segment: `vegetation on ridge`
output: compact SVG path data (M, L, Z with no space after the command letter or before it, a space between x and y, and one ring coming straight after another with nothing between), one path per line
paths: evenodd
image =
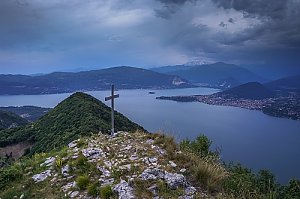
M153 198L153 194L148 188L154 184L156 185L157 195L163 198L177 198L186 192L180 187L171 190L163 180L141 180L138 176L152 164L147 162L150 158L157 157L155 165L161 165L160 168L169 172L181 172L196 189L195 198L245 198L298 199L300 195L300 180L291 180L287 186L281 186L277 183L273 174L266 170L262 170L256 174L250 170L239 165L224 165L221 163L217 152L209 150L211 142L206 136L202 135L193 141L183 140L179 145L175 143L173 138L165 135L157 134L150 134L141 132L129 133L124 133L114 138L104 135L93 135L90 137L83 137L73 142L79 149L65 147L59 151L52 151L48 153L36 153L33 157L20 159L12 165L6 168L0 169L0 199L11 198L24 194L24 198L65 198L68 194L76 193L78 197L86 194L95 199L98 195L102 198L117 198L117 193L112 189L121 179L129 181L134 190L135 198ZM46 170L48 168L42 164L49 157L56 157L56 161L53 167L53 174L42 182L34 183L31 177ZM86 158L80 151L89 147L102 149L106 155L96 159ZM109 179L113 178L113 184L107 185L98 179L103 179L105 170L100 171L99 166L110 171L110 175ZM69 164L69 177L63 176L62 169L62 168ZM158 155L161 150L165 151L164 155ZM172 166L170 162L174 162L176 166ZM133 156L138 159L132 159ZM78 156L74 157L77 152ZM65 187L70 184L69 188ZM76 182L75 187L73 182Z
M89 135L92 133L99 132L100 129L103 132L108 132L111 128L111 112L109 107L92 96L79 92L72 95L60 103L52 110L42 117L36 122L23 127L8 130L0 131L0 147L3 147L12 144L28 140L34 144L30 151L26 152L32 154L38 152L44 152L49 151L55 148L59 148L76 139L82 136ZM144 129L131 121L120 113L115 112L115 120L116 122L115 126L116 130L120 129L128 131L134 131L138 129Z

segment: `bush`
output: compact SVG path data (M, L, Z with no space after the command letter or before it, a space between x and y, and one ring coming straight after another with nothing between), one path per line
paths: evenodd
M8 183L18 179L22 177L22 175L21 168L16 165L14 165L7 168L0 169L0 189L4 188Z
M280 198L289 199L299 199L300 197L300 180L294 179L293 179L289 181L288 185L286 185L286 186L282 188L282 191L280 195Z
M208 137L204 135L199 135L194 141L184 140L180 143L180 149L183 150L189 150L194 153L195 153L203 157L204 156L206 156L213 153L210 151L210 147L212 143L212 141L208 139Z
M111 186L103 186L105 187L101 187L100 190L100 197L103 199L109 199L113 194L113 190L112 192Z
M80 176L78 177L77 177L76 181L76 185L78 186L80 190L82 190L86 189L90 181L89 177L87 176Z
M258 172L257 179L257 184L259 188L260 193L266 194L270 194L275 191L278 187L275 176L268 170L261 170Z
M87 189L89 195L96 197L99 193L99 191L98 187L99 183L97 181L96 183L90 184Z

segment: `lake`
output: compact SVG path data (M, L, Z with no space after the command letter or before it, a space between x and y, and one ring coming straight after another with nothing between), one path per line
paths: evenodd
M238 162L256 171L259 169L270 169L277 177L281 183L285 183L292 177L300 178L300 122L287 119L279 118L268 116L260 112L233 107L207 105L199 102L192 102L188 103L160 100L156 100L155 97L163 95L167 96L180 95L203 94L211 94L219 90L208 88L189 88L190 89L154 90L155 94L149 94L148 92L153 90L122 90L115 92L120 94L120 98L116 99L116 109L132 120L151 132L161 131L175 136L178 141L185 138L193 139L200 134L206 134L213 142L213 147L221 148L221 155L223 160ZM53 107L71 94L52 94L50 95L29 95L7 96L0 96L0 106L11 106L32 105L46 107ZM88 93L104 102L104 97L110 95L110 91L93 91ZM109 106L109 101L105 103Z

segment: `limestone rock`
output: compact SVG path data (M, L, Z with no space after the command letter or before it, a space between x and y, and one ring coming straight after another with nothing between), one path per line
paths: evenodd
M171 189L177 189L178 187L182 187L186 185L186 181L185 177L181 174L173 173L166 173L164 177L165 180L168 185Z
M51 170L47 170L39 174L34 175L32 178L35 182L36 183L43 181L50 176L51 176Z
M153 179L154 180L159 179L163 179L165 175L165 172L159 169L155 168L151 169L149 168L145 170L144 170L142 174L138 177L141 178L143 180L149 180Z
M188 195L194 195L196 192L197 191L195 187L191 186L190 186L186 188L185 189L185 194Z
M66 166L62 167L61 172L63 176L67 177L69 174L68 175L69 169L69 165L64 165Z
M72 198L76 197L79 193L79 191L75 191L70 193L70 198Z
M172 161L169 161L169 164L172 165L170 166L174 168L178 166Z
M77 186L76 185L76 182L74 181L75 182L70 182L65 185L61 188L63 192L66 192L73 187Z
M68 144L69 149L70 148L73 148L77 146L77 141L75 140L71 142Z
M103 175L107 177L111 176L111 172L105 168L101 166L98 165L97 168L100 172L102 172Z
M99 181L101 182L101 186L103 186L112 185L114 182L114 178L110 178L108 179L100 179Z
M45 162L40 164L41 168L43 166L45 166L49 167L53 165L56 159L57 158L52 157L48 157L48 159L47 157Z
M158 161L159 160L155 157L149 157L148 160L150 163L154 163Z
M92 159L98 159L105 154L103 152L100 148L87 148L82 150L82 154L87 158Z
M113 187L113 191L118 193L119 199L134 199L135 197L134 198L133 188L129 186L129 184L125 181L122 180L121 182Z

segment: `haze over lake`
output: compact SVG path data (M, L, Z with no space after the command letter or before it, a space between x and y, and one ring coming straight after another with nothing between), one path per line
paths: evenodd
M197 102L183 103L171 101L156 100L155 97L163 95L167 96L178 95L205 94L209 94L219 91L215 89L205 88L192 88L188 89L155 90L155 94L151 95L148 90L121 90L116 92L121 95L116 101L116 109L135 122L141 125L146 129L151 132L163 131L174 135L178 140L186 138L194 139L198 135L202 133L208 136L213 142L215 147L221 148L221 157L226 161L236 161L255 170L262 169L269 169L276 174L280 182L285 183L292 177L300 178L300 174L299 170L300 166L300 138L300 122L287 119L279 118L268 116L258 111L255 111L232 107L216 106L209 105ZM32 105L44 107L53 107L71 94L53 94L51 95L29 95L7 96L0 96L0 106L13 106ZM109 95L110 91L94 91L88 93L104 102L104 97ZM105 103L109 106L109 101Z

